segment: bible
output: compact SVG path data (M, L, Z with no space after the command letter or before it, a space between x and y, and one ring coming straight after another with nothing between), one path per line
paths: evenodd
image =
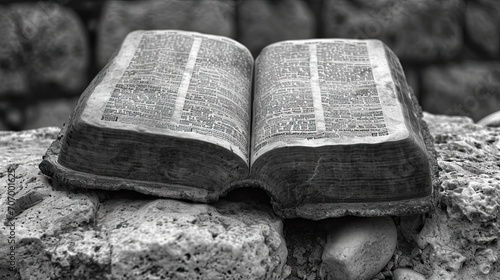
M407 83L399 61L394 53L379 40L318 39L283 41L267 46L254 61L250 52L240 43L225 37L175 30L135 31L129 34L118 51L82 94L74 111L41 162L40 169L57 184L69 187L112 190L130 190L163 197L209 203L239 187L258 187L266 191L277 214L287 218L299 217L317 219L347 215L373 216L382 215L402 215L426 212L433 207L436 195L435 156L430 135L421 117L421 110Z

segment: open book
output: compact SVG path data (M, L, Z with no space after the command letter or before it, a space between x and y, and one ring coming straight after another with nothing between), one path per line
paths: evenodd
M432 170L433 150L424 142L429 133L423 127L418 106L407 84L398 58L379 40L320 39L279 42L266 47L255 61L244 46L228 38L191 32L170 31L136 31L129 34L120 49L82 95L76 108L60 136L49 149L40 166L41 170L55 181L69 186L112 190L127 189L160 196L210 203L235 188L244 186L261 187L269 194L276 212L285 217L301 217L318 219L349 214L366 215L408 214L428 211L433 204L434 194Z

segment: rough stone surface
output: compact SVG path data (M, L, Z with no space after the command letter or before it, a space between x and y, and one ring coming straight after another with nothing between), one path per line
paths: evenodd
M500 111L498 111L496 112L491 114L483 118L477 122L480 126L481 125L492 127L500 127Z
M0 131L0 167L5 173L5 170L9 164L39 164L41 157L45 152L48 146L55 140L60 128L53 127L39 129L19 132L5 131Z
M351 217L347 217L333 220L328 225L328 236L322 257L323 262L322 267L328 279L341 279L345 280L354 279L360 280L365 279L370 279L380 272L389 261L393 255L397 241L397 230L392 219L388 217L365 218Z
M282 234L282 221L273 215L242 204L229 203L222 201L215 207L204 204L194 204L171 200L157 200L147 201L123 199L115 199L104 206L99 214L104 216L101 220L103 231L107 232L109 241L113 249L111 256L111 276L115 279L132 279L138 276L153 279L163 275L168 279L284 279L283 270L286 260L287 250Z
M436 2L431 0L419 1L412 0L402 1L394 0L378 1L360 0L362 1L325 0L323 12L323 26L326 37L355 38L376 38L382 40L395 52L402 61L414 61L419 62L453 58L461 50L463 43L462 32L460 24L460 17L463 7L463 0L449 0Z
M500 148L500 128L489 128L474 124L470 118L437 116L426 114L425 119L434 135L442 183L440 192L439 207L434 211L424 216L420 226L415 226L415 217L405 218L414 221L401 223L402 231L411 232L413 227L413 234L409 234L412 245L406 253L395 253L398 257L397 267L409 267L431 279L500 279L500 267L497 259L500 248L498 241L500 230L498 220L500 209Z
M282 220L273 214L270 205L256 204L222 200L214 205L196 204L173 200L155 198L128 192L113 193L109 192L64 191L52 187L38 169L41 155L48 146L47 140L56 137L58 128L45 128L37 130L18 132L4 132L0 135L1 153L8 156L0 163L0 185L7 186L9 178L15 178L12 189L0 188L0 218L2 222L0 229L0 248L4 257L10 224L14 222L17 266L17 276L8 273L3 262L0 272L16 279L133 279L139 278L156 279L284 279L291 271L286 265L287 251L284 240Z
M272 43L285 40L302 39L314 38L316 25L314 15L311 9L302 0L273 1L259 0L248 0L239 2L238 9L239 33L238 39L251 51L254 56L258 55L262 48Z
M71 10L55 3L42 2L30 4L13 4L0 7L0 26L2 30L2 43L0 43L0 95L13 94L22 94L31 89L39 90L45 88L57 89L78 93L87 83L86 73L89 63L89 47L84 28L77 15Z
M97 54L98 65L102 67L106 64L108 60L121 44L123 40L129 32L136 30L161 29L177 29L189 31L195 31L210 34L234 37L235 33L234 2L226 0L175 0L171 1L155 0L147 1L107 1L104 6L101 16L98 33Z
M500 106L500 63L494 62L473 62L469 61L464 63L430 67L423 72L422 79L423 84L422 89L425 93L421 104L424 111L437 114L469 116L476 121L491 113L496 112Z
M500 2L493 0L478 0L474 1L468 1L465 10L465 25L468 38L474 43L478 50L491 56L497 55L499 51L500 41L500 33L497 27L500 23Z
M228 255L243 252L242 258L226 262L219 259L219 267L235 265L241 259L246 258L257 275L263 266L284 276L290 274L289 279L319 279L331 277L322 264L322 257L332 219L321 221L285 220L285 236L288 246L288 266L284 264L282 228L281 220L275 217L266 205L263 209L227 200L213 206L153 198L133 193L74 192L52 189L38 171L37 166L43 153L56 136L60 128L46 128L38 130L19 132L0 132L0 186L8 185L8 163L14 163L16 202L12 210L15 224L17 266L19 273L15 278L7 269L6 255L10 230L4 223L8 218L6 208L7 188L0 188L0 234L0 279L67 279L103 279L113 274L119 278L141 272L140 267L148 268L150 273L161 270L163 266L171 265L171 278L181 277L197 271L190 260L205 260L208 253L219 252ZM498 237L500 233L498 219L500 208L500 129L475 124L470 118L424 114L438 151L441 182L439 207L427 214L393 218L398 230L396 251L383 269L371 279L397 279L401 269L410 269L429 279L456 279L461 280L478 279L500 279L500 273ZM133 259L135 253L138 267L122 265ZM212 271L224 271L211 262ZM183 241L171 244L174 236ZM164 262L174 259L178 262Z
M399 269L395 269L393 273L394 280L426 280L426 278L421 274L413 270L404 268L397 268Z

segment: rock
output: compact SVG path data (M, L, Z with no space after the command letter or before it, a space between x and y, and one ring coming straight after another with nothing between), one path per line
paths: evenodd
M419 253L412 255L416 263L429 267L431 272L430 279L500 279L500 271L498 267L497 256L500 249L498 242L500 231L500 226L497 220L500 213L500 168L497 164L500 160L500 128L489 128L471 123L469 119L465 118L461 125L458 117L450 118L426 114L424 119L430 124L440 122L439 126L430 125L436 140L435 146L438 153L438 162L441 170L440 175L442 182L439 202L440 206L427 215L424 226L416 238L419 249Z
M251 51L254 56L258 55L262 48L275 42L286 40L311 38L315 37L315 18L311 9L301 0L274 1L258 0L247 0L242 2L237 6L238 10L239 32L238 36L239 40Z
M458 116L436 115L425 112L423 114L424 120L431 120L426 122L430 132L433 135L434 139L437 143L441 142L440 138L446 134L458 134L468 132L472 130L477 131L484 129L481 126L474 124L474 122L471 118L462 116Z
M16 31L17 27L12 16L11 17L10 9L2 5L0 8L0 30L2 30L2 40L0 40L0 96L9 94L18 96L26 94L29 86L26 74L23 68L23 64L21 59L22 53L19 40L20 40L19 36Z
M89 65L89 47L84 27L76 14L70 9L54 3L42 2L30 4L12 4L0 10L0 25L3 29L1 34L6 34L7 38L0 46L0 72L6 72L6 76L0 75L7 83L1 83L0 94L12 94L25 93L32 89L43 92L45 89L66 91L78 95L87 83L87 69Z
M413 270L405 268L398 268L394 270L393 275L393 279L396 280L426 280L426 278L421 274Z
M463 0L449 0L437 2L430 0L421 1L415 0L399 1L395 0L377 1L362 0L358 1L326 0L322 14L325 37L352 38L376 38L385 42L398 56L403 61L429 61L453 58L461 50L463 43L462 32L460 22L460 16L463 10Z
M98 30L97 53L98 66L103 67L111 56L120 46L123 40L128 33L135 30L162 29L177 29L189 31L195 31L210 34L221 35L229 37L234 37L235 33L235 28L234 7L232 1L218 0L174 0L170 1L156 0L148 1L107 1L104 5L102 12Z
M380 272L389 261L395 251L397 240L397 231L393 221L390 217L363 218L353 217L339 218L341 219L331 220L328 224L328 239L322 257L323 262L322 267L328 279L341 279L345 280L354 279L370 279Z
M32 104L27 104L23 106L17 106L20 104L4 104L4 106L0 105L0 109L2 112L0 115L0 128L4 127L4 128L9 130L32 129L41 127L56 126L62 126L63 123L67 122L69 117L76 105L78 99L72 98L68 99L55 99L39 102Z
M234 279L284 279L291 271L286 265L287 251L284 239L282 220L273 214L270 205L222 200L214 205L196 204L166 199L158 199L134 193L82 192L62 191L56 186L52 187L38 169L40 157L48 146L47 139L56 137L58 128L46 128L36 130L17 132L4 132L0 134L1 148L8 152L6 162L0 163L0 185L9 186L9 178L12 182L10 188L0 188L0 248L4 248L10 225L14 222L17 270L21 279L133 279L139 275L151 279ZM7 201L14 201L8 211ZM6 272L2 262L0 274Z
M500 39L500 34L497 27L500 23L500 2L489 0L478 0L476 1L467 2L465 13L465 25L468 38L469 38L483 55L486 54L493 56L497 55L499 51Z
M494 62L475 62L469 61L463 63L429 67L424 70L422 80L422 92L426 93L422 101L422 108L426 111L437 114L468 116L477 121L489 114L497 111L500 106L500 63Z
M136 275L141 275L147 278L155 278L163 275L171 279L212 279L227 278L282 279L283 267L286 261L286 247L283 239L281 221L271 214L264 215L243 204L219 203L217 208L202 204L194 204L171 200L138 201L134 200L114 200L103 208L106 217L101 221L113 248L111 266L113 279L129 279Z
M477 124L492 127L500 127L500 111L495 112L483 118L477 122Z
M0 131L0 153L3 157L0 157L0 168L1 172L4 172L8 165L23 164L39 164L42 155L46 150L50 143L54 141L60 129L56 127L47 127L49 128L44 128L19 132L4 131ZM0 176L3 177L2 173Z

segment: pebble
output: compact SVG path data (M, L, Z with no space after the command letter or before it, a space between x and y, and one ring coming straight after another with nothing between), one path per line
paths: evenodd
M376 275L387 265L394 253L397 241L397 232L396 227L393 221L390 217L373 217L369 218L353 217L345 217L338 219L333 219L329 221L326 227L328 231L327 242L322 257L323 264L323 269L328 279L356 280L371 279Z
M397 268L393 273L393 279L396 280L425 280L426 278L421 274L411 269L405 268Z

